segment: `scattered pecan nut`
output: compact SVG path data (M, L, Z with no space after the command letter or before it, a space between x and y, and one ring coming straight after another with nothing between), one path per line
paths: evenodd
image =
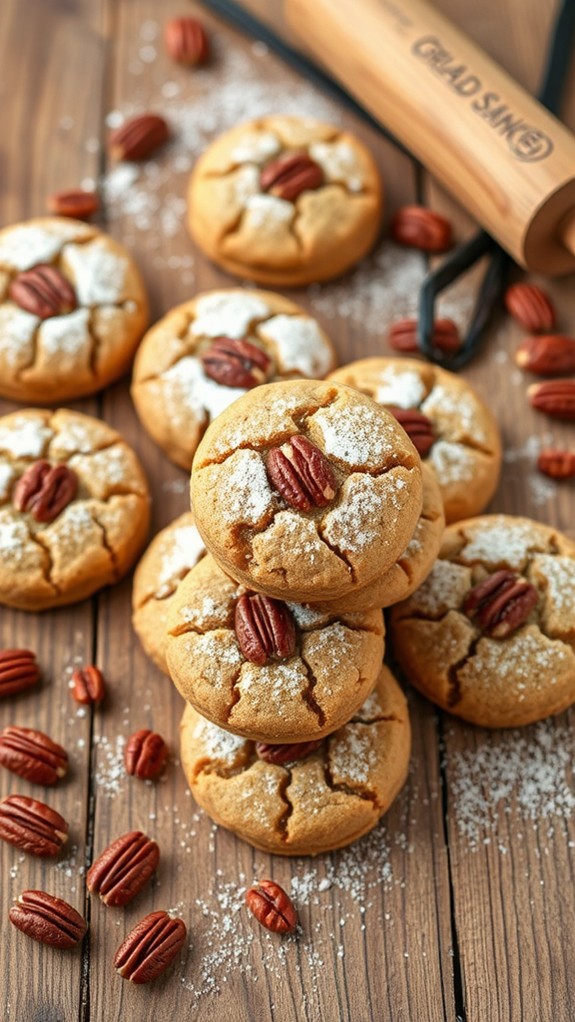
M164 32L164 37L167 53L175 62L189 66L197 66L207 62L209 55L209 41L203 25L198 19L189 17L171 18L166 24Z
M85 705L98 704L103 700L105 693L105 684L103 674L96 666L90 665L73 671L70 684L72 696L76 702Z
M258 758L266 762L279 765L298 761L303 759L315 752L323 743L323 738L306 742L291 744L276 744L256 742L255 749Z
M65 901L40 890L26 890L19 896L16 904L10 909L9 918L14 926L31 938L41 943L60 949L71 949L81 942L88 928L88 924L76 910Z
M453 244L452 224L443 216L424 207L415 205L408 205L398 209L391 222L391 235L396 242L403 245L434 253L440 253L448 250Z
M218 337L199 355L206 375L220 384L229 387L250 389L265 381L271 365L271 360L264 351L246 339L233 339L225 337Z
M18 511L31 513L35 520L41 522L52 522L76 495L78 483L76 473L65 464L51 465L48 461L39 460L29 466L17 482L13 492L12 503Z
M330 463L322 452L303 435L296 434L279 447L272 448L269 453L266 466L267 474L270 480L288 505L297 509L306 511L316 507L323 507L330 503L337 490L337 480Z
M296 910L291 900L281 886L270 880L261 880L246 892L246 904L259 923L272 932L285 934L292 933L296 930L298 921Z
M575 372L575 340L559 334L533 336L526 338L517 349L515 355L516 363L521 369L541 375L552 375Z
M405 318L393 324L389 330L388 337L390 345L396 350L405 353L416 353L420 352L418 341L418 320L414 318ZM461 347L461 339L457 325L451 319L439 319L434 321L433 330L433 347L439 351L448 354L457 352Z
M527 391L530 403L533 408L554 418L568 421L575 420L575 380L551 380L531 385Z
M15 695L36 685L40 678L40 670L35 655L32 651L21 649L5 649L0 651L0 697Z
M527 581L510 570L502 569L492 574L470 590L463 603L463 611L488 636L494 638L504 638L525 623L538 601L537 590Z
M76 295L73 287L63 274L53 266L45 264L41 264L18 274L11 282L9 288L9 295L19 307L41 319L64 315L74 310L77 305Z
M143 780L150 780L157 776L163 767L168 755L168 749L162 736L147 729L141 729L133 734L128 740L124 754L124 760L127 773Z
M131 931L118 949L114 957L114 966L121 977L137 984L143 984L154 980L168 968L181 950L188 934L183 919L172 917L163 911L155 911L143 918Z
M127 905L142 889L156 871L160 856L159 846L140 831L132 831L115 840L96 859L87 873L86 884L90 893L97 894L106 905L115 907Z
M148 113L130 119L109 134L108 141L108 150L111 157L116 160L138 161L145 158L167 141L169 134L168 125L164 118L158 115Z
M44 785L53 785L66 774L68 763L68 753L44 733L38 730L12 725L6 727L0 734L0 764L16 774L32 782Z
M509 314L531 333L550 333L555 327L556 317L554 308L549 298L543 290L536 285L527 283L517 283L507 288L504 298L504 303Z
M386 406L388 411L393 415L408 435L419 454L423 458L428 454L436 439L431 420L417 409L406 409L396 406Z
M247 660L260 666L264 666L271 657L286 658L294 653L296 636L294 619L287 605L282 601L258 594L243 594L236 602L234 624L236 636L242 653Z
M68 825L62 816L46 804L27 796L11 795L0 801L0 838L24 851L37 856L53 856L57 855L68 837Z
M260 177L260 185L263 191L287 201L294 201L302 192L319 188L324 182L323 170L310 156L303 152L287 153L268 164L262 171Z
M546 449L541 451L538 457L537 464L539 471L551 478L557 480L565 480L575 477L575 452L566 450L556 449Z
M79 220L89 220L98 210L100 205L97 193L76 189L55 193L48 198L48 209L50 213Z

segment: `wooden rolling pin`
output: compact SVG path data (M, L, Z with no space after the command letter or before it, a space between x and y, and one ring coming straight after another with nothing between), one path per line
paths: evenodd
M575 270L575 136L518 85L513 79L441 14L423 0L284 0L286 18L310 51L357 99L390 129L510 254L529 270L556 275Z

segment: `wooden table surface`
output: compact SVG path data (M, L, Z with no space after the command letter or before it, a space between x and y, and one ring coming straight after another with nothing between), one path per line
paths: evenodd
M455 721L410 692L414 742L411 776L404 791L380 828L354 848L315 860L275 860L214 827L194 805L179 768L177 738L182 702L174 688L145 657L130 626L131 578L87 602L43 615L1 611L0 645L35 648L45 673L41 689L1 703L0 723L39 726L70 751L70 777L43 796L71 822L71 844L57 863L26 857L7 844L0 848L1 1022L203 1020L299 1022L441 1022L565 1022L574 1018L575 808L572 749L573 713L519 732L491 734ZM132 251L145 275L155 318L196 291L232 283L194 250L183 225L185 178L202 147L224 127L264 112L305 112L339 120L365 138L380 163L387 190L387 214L405 201L421 200L453 217L460 238L474 227L417 165L321 96L254 41L243 37L206 15L215 45L211 67L195 73L171 64L162 49L161 28L168 17L194 10L181 0L2 0L0 7L0 165L2 225L43 213L50 192L103 179L105 199L100 223ZM516 325L501 315L478 362L465 371L500 419L506 450L502 481L490 510L522 514L557 525L574 538L572 485L558 486L538 477L533 464L541 443L573 441L572 428L554 425L527 408L524 378L510 357L521 335ZM386 351L389 322L413 310L425 259L383 241L372 258L344 280L295 294L330 330L342 361ZM436 0L530 91L537 87L555 4L547 0ZM131 828L141 828L159 841L163 857L155 883L125 910L111 910L85 897L84 867L111 839ZM134 445L151 480L154 533L187 507L187 476L170 464L138 425L125 380L75 407L105 419ZM171 971L149 988L133 988L113 973L112 954L137 919L156 908L177 909L189 927L190 945ZM76 953L58 953L27 940L8 923L8 907L22 889L43 888L72 902L90 921L89 941ZM132 173L107 167L103 139L115 115L151 109L166 113L176 139L154 162ZM241 906L244 886L270 875L294 894L304 932L284 941L261 930ZM121 756L124 737L141 726L157 729L168 739L173 758L159 783L142 783L123 775ZM96 662L107 676L109 696L96 713L79 711L67 692L73 665ZM574 278L550 282L564 332L575 332ZM447 296L443 309L463 325L477 284L475 274ZM0 793L43 794L2 770ZM563 117L575 129L575 92L572 78ZM252 0L252 6L276 20L276 4Z

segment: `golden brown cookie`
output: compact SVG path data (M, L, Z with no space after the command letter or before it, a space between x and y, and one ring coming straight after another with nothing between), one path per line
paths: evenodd
M430 572L440 548L445 528L445 520L440 490L434 472L423 462L422 467L423 489L423 507L413 536L406 548L393 566L363 589L353 594L351 601L354 610L358 611L374 607L387 607L405 599L418 588ZM341 606L346 605L344 600L314 602L314 607L327 611L338 612ZM350 597L346 602L350 605Z
M93 226L66 218L46 217L10 226L0 231L0 395L14 400L37 404L51 404L93 393L124 374L129 368L136 348L148 322L148 303L140 276L130 255L119 243Z
M211 420L249 389L274 379L303 377L322 378L336 365L336 357L332 344L317 322L295 303L271 292L234 289L207 292L173 309L146 334L136 358L131 392L140 419L152 437L176 464L190 470L196 447Z
M526 518L494 514L456 523L447 529L439 558L425 582L409 599L393 608L391 620L395 654L410 681L431 700L454 714L479 725L496 728L521 726L560 712L575 701L575 544L554 529Z
M172 599L168 621L167 658L169 674L183 697L207 718L222 727L255 740L294 743L320 738L342 725L359 708L376 683L384 652L384 625L381 610L324 615L309 606L262 597L239 586L219 568L213 558L207 555L184 577Z
M187 511L156 535L142 557L135 571L132 594L132 623L145 651L162 671L167 674L166 649L168 614L177 588L184 577L206 553L205 548L194 522L193 514Z
M228 574L250 587L273 596L307 602L347 597L393 566L412 538L422 506L421 462L413 446L392 415L358 391L332 383L299 380L265 385L250 391L219 416L207 430L194 459L191 488L196 523L208 549Z
M68 410L48 411L29 409L0 417L0 603L26 610L42 610L82 600L103 586L117 581L128 571L144 543L149 523L149 495L146 480L135 454L118 433L100 420Z
M389 670L383 666L375 689L350 721L324 740L319 747L303 758L290 760L285 747L262 749L253 743L225 731L201 717L192 707L186 706L181 725L181 761L196 802L217 822L259 849L282 855L314 855L348 845L371 830L397 797L407 777L411 742L410 722L405 697ZM294 756L306 750L294 748Z
M329 379L355 387L383 405L403 410L416 409L428 419L434 441L424 459L435 473L441 490L447 523L475 515L484 509L493 495L497 486L501 464L501 444L498 426L487 406L465 379L438 367L415 359L374 357L353 362L332 373Z
M288 116L267 116L239 125L216 139L198 160L191 177L188 194L188 224L194 240L213 261L235 275L269 286L297 286L336 277L360 260L370 249L378 235L382 211L382 187L376 164L366 147L354 136L340 128L311 119Z

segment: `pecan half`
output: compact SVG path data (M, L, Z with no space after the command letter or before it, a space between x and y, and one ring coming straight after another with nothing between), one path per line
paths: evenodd
M290 898L280 885L271 880L261 880L246 892L246 904L259 923L272 932L285 934L292 933L296 930L298 921L296 910Z
M538 457L537 464L539 471L553 479L558 480L563 480L575 477L575 452L557 449L546 449L541 451Z
M292 762L298 761L305 758L317 750L323 743L323 738L306 742L291 744L276 744L256 742L255 749L258 758L269 763L281 765Z
M224 337L218 337L199 355L206 375L220 384L229 387L250 389L265 381L271 365L271 360L264 351L246 339L235 339Z
M81 220L87 220L97 212L100 204L97 193L85 191L80 188L56 193L50 196L47 203L49 211L53 214Z
M477 624L486 635L495 638L504 638L525 623L538 601L537 591L531 584L511 571L503 569L494 573L470 590L463 603L463 609L466 615Z
M296 434L279 447L270 449L266 465L267 475L282 497L290 506L300 510L309 510L314 507L325 507L334 497L338 486L335 474L329 462L323 453L304 436Z
M507 288L504 299L506 309L523 327L531 333L549 333L554 329L556 317L554 308L549 298L543 290L536 285L527 283L518 283Z
M393 415L408 435L413 444L422 458L428 454L436 439L431 420L422 413L415 409L406 409L396 406L386 406L388 411Z
M21 649L5 649L0 651L0 697L15 695L36 685L40 678L40 670L36 660L36 656L32 651Z
M103 699L105 694L105 684L103 674L96 666L90 665L73 671L71 679L71 692L75 701L83 705L87 705L100 703Z
M61 272L51 265L41 264L18 274L12 281L9 287L9 295L18 306L26 311L43 319L66 314L74 310L77 305L76 294L70 282L65 278Z
M396 350L406 353L416 353L420 352L418 341L418 321L414 318L405 318L391 325L388 335L390 345ZM439 319L434 321L433 330L433 347L444 353L455 353L461 348L461 339L457 325L451 319Z
M78 483L76 473L65 464L50 465L49 461L39 460L27 468L14 487L12 502L17 510L29 512L37 522L52 522L76 495Z
M131 931L118 949L114 957L114 967L122 977L136 984L143 984L154 980L168 968L181 950L188 934L183 919L173 918L163 911L149 913Z
M575 340L559 334L552 334L530 337L526 338L516 350L515 359L518 366L527 371L542 375L551 375L575 372Z
M86 882L88 890L94 894L98 894L101 900L108 906L125 906L138 894L155 872L160 858L160 852L157 844L140 831L132 831L115 840L100 854L88 871Z
M145 158L160 146L166 142L169 136L169 130L168 125L164 118L158 115L148 113L130 119L109 134L108 141L108 150L111 157L117 160L137 161Z
M420 249L424 251L439 253L447 250L453 246L453 236L451 223L443 216L424 207L415 205L407 205L399 209L394 216L391 223L391 235L396 242L403 245Z
M193 66L204 64L209 56L209 44L207 35L203 25L198 19L187 17L171 18L166 24L164 34L165 45L168 55L175 61L184 65Z
M308 155L304 152L295 152L283 155L266 166L262 171L260 177L260 185L262 190L287 201L294 201L302 192L319 188L324 182L324 176L322 168Z
M271 657L284 658L291 656L295 649L295 624L292 614L284 602L276 599L258 594L244 594L238 599L235 609L234 628L242 654L250 662L263 666Z
M57 812L47 805L35 799L18 795L10 795L0 801L0 838L14 845L23 851L39 856L56 856L68 837L68 824Z
M20 895L16 904L10 909L9 918L14 926L31 938L41 943L60 949L71 949L81 942L88 928L88 924L76 910L65 901L40 890L26 890Z
M533 408L546 414L551 417L569 421L575 420L575 380L551 380L529 386L527 392L530 403Z
M44 785L52 785L65 775L68 765L68 756L66 751L41 731L17 726L8 726L0 733L0 764L16 774L32 782Z
M159 734L147 729L143 729L134 733L128 740L124 754L124 760L127 773L143 780L153 779L161 772L168 755L168 749L164 740Z

